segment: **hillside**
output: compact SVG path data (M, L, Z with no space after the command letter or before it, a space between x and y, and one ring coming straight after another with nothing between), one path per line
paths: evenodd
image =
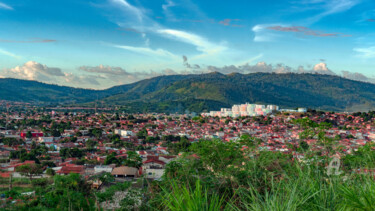
M135 109L139 111L162 111L166 110L173 111L183 111L187 109L191 111L198 111L214 109L218 109L221 107L229 107L234 104L249 102L254 103L277 104L283 107L307 107L324 109L329 110L348 110L352 109L367 110L372 108L375 104L375 85L346 79L337 76L310 74L280 74L256 73L243 75L237 73L226 75L218 73L211 73L193 77L189 76L183 80L179 80L154 91L148 92L144 92L140 96L137 89L130 90L122 94L114 95L104 99L108 104L125 105L130 105L129 110ZM163 76L167 78L171 76Z
M81 89L63 86L42 83L35 81L24 80L8 78L0 79L0 99L3 100L15 101L42 104L58 104L79 103L92 101L105 96L108 96L106 92L86 89Z
M92 105L96 99L104 101L106 105L122 105L125 111L134 112L146 112L150 111L163 112L182 112L186 110L200 112L204 110L211 110L246 102L253 103L275 104L288 108L303 107L318 108L328 110L365 110L372 109L375 104L375 85L373 84L350 80L335 76L312 74L285 74L263 73L242 74L234 73L227 75L219 73L211 73L199 75L181 75L161 76L125 85L117 86L104 90L91 90L52 85L37 82L14 79L0 79L0 99L8 100L40 103Z

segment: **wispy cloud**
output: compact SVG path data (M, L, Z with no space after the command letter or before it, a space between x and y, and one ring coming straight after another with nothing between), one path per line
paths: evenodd
M144 15L144 11L141 9L130 4L125 0L110 0L112 3L117 5L121 8L127 12L128 12L134 15L139 22L143 22L146 16Z
M310 28L302 26L290 26L282 24L258 24L253 27L252 30L255 34L254 39L255 42L269 42L274 41L281 37L281 34L276 32L285 32L294 33L306 36L323 37L350 37L351 35L336 32L334 33L327 33L322 31L310 29Z
M141 46L116 46L116 47L150 56L163 57L165 58L175 56L174 54L162 48L156 48L158 49L147 47L151 37L146 37L146 33L154 35L195 46L199 54L195 55L191 55L193 60L197 59L201 59L204 57L212 57L213 55L218 56L218 54L227 50L225 42L212 42L205 37L192 32L184 31L166 27L150 17L147 12L148 10L141 7L137 7L129 4L126 0L109 0L113 3L120 7L122 10L127 12L123 21L119 21L118 25L125 29L131 28L135 32L140 32L145 41L145 45ZM165 13L175 7L180 6L172 0L166 0L163 7ZM186 7L185 9L193 11L199 14L199 10L190 0L186 0ZM132 21L132 16L139 17ZM202 20L191 20L189 21L199 22ZM177 21L183 20L182 18ZM203 16L202 14L197 16Z
M8 40L0 39L0 42L3 43L46 43L57 42L57 40L49 39L40 39L24 40Z
M218 22L218 23L225 26L240 27L244 27L244 25L236 24L232 24L232 22L237 22L241 20L239 19L225 19Z
M166 3L162 5L163 12L167 19L170 20L176 20L175 16L174 15L170 10L170 8L176 6L176 4L171 0L166 0Z
M356 48L352 49L356 52L357 52L357 56L365 59L374 58L375 58L375 46L370 46L372 47L362 48Z
M16 59L20 59L21 57L14 54L8 51L1 49L0 50L0 54L1 54L12 57Z
M253 27L252 30L254 33L254 37L253 41L256 42L270 42L275 41L275 40L278 36L277 34L269 32L269 31L267 28L272 26L276 24L258 24Z
M222 51L226 49L226 47L222 45L213 43L202 37L198 35L191 33L183 31L171 29L161 29L157 31L157 32L163 35L179 41L187 43L196 46L198 51L200 51L208 54L217 53Z
M138 33L143 33L133 28L117 28L117 30L129 32Z
M12 10L14 9L10 6L4 3L0 2L0 9Z
M344 12L349 10L358 4L361 3L361 0L304 0L300 1L296 1L295 3L301 7L310 9L320 11L319 13L309 18L304 22L307 24L311 24L317 22L326 17L330 15L331 15Z
M166 50L162 49L158 49L154 50L150 48L144 47L137 47L121 45L113 45L113 47L114 47L127 50L130 51L144 55L145 55L162 58L166 59L177 58L177 56L170 52Z
M323 37L335 37L344 36L346 37L351 35L347 35L340 33L326 33L321 31L315 30L313 30L309 28L301 26L283 26L277 25L279 26L270 26L266 28L269 30L271 30L285 32L292 32L299 33L310 36Z

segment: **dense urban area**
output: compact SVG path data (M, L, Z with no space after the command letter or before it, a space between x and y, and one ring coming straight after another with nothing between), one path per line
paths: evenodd
M77 110L56 110L15 104L4 107L0 116L0 160L1 164L0 181L1 209L12 210L175 210L375 210L375 144L375 112L339 113L313 110L267 111L267 115L238 115L234 117L187 114L165 114L159 113L131 114L115 111Z

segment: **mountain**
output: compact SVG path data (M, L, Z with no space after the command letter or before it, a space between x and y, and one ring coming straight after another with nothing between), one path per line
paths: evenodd
M77 103L85 105L93 105L96 98L108 105L122 105L123 110L131 112L182 112L186 110L200 112L206 110L216 110L222 107L230 107L234 104L238 104L247 102L251 103L274 104L287 108L304 107L341 111L362 110L372 109L375 105L375 84L355 81L332 75L304 74L286 73L288 74L260 73L244 74L234 73L226 75L217 72L201 75L181 75L161 76L125 85L117 86L104 90L95 90L81 89L45 84L33 81L28 81L13 79L0 79L0 99L31 102L70 104Z
M43 104L59 104L78 103L94 101L98 98L102 98L109 95L106 92L86 89L83 89L47 84L35 81L15 79L9 78L2 78L0 81L0 99L3 100L25 102Z
M251 103L274 104L289 108L302 107L316 108L341 111L354 109L365 110L371 109L375 104L375 85L373 84L350 80L338 76L314 74L298 74L290 73L286 74L264 73L260 73L244 74L234 73L227 75L215 72L213 73L191 76L187 76L182 80L177 80L171 84L160 87L149 92L143 92L139 95L139 90L133 89L126 92L108 97L103 99L107 104L128 105L130 110L135 109L139 111L163 111L167 110L174 111L183 111L187 109L191 111L197 111L219 109L222 107L230 107L234 104L244 103L247 102ZM164 80L171 76L163 76ZM138 83L143 85L142 81Z

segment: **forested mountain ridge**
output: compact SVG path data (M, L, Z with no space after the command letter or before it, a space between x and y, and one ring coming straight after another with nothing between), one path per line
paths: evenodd
M287 108L304 107L343 111L355 108L361 110L371 109L375 104L375 84L355 81L336 76L313 74L300 74L290 73L286 74L264 73L241 74L235 73L226 75L215 72L201 75L179 75L161 76L103 90L94 90L74 88L16 79L0 79L0 99L15 101L31 102L45 104L58 104L62 105L77 104L92 105L95 100L103 101L107 106L116 105L124 106L125 110L137 112L182 112L186 110L200 112L206 110L213 110L245 102L253 103L274 104Z

